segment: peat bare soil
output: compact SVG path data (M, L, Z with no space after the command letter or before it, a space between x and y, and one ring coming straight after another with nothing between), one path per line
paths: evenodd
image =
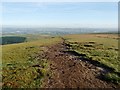
M79 58L78 57L68 53L65 53L64 50L66 50L66 46L65 46L64 42L51 46L49 47L47 47L47 49L44 53L45 58L50 62L50 68L49 66L50 74L47 75L43 82L44 82L42 87L45 88L119 88L119 86L109 82L104 81L99 78L101 74L104 70L102 68L94 66L94 65L84 60L84 61Z

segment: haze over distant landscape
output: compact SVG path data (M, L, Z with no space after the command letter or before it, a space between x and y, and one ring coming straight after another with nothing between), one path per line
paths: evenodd
M40 3L35 2L31 3L33 2L3 2L2 5L3 11L2 9L3 21L2 25L5 26L9 26L28 27L55 27L62 28L60 27L76 28L113 28L117 28L118 12L118 4L114 2L93 2L71 2L67 3L63 2L58 3L56 2L38 2Z

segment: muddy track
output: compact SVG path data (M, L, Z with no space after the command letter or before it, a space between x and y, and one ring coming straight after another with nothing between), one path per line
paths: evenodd
M103 71L103 69L94 65L93 64L81 59L74 55L67 53L64 52L65 49L66 51L66 46L64 42L60 42L62 43L59 43L50 47L47 47L47 49L44 53L45 58L51 63L50 66L50 75L47 76L44 81L43 87L46 88L116 88L120 87L112 83L104 81L99 78L101 74Z

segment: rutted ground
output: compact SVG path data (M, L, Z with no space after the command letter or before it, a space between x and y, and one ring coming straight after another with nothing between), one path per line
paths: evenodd
M88 88L98 87L105 88L116 88L116 87L120 88L120 86L119 85L108 82L102 80L101 74L106 73L106 68L102 66L102 68L95 65L93 61L91 64L91 60L86 60L86 59L82 57L77 57L81 55L81 49L79 50L80 54L79 53L75 53L74 50L72 52L68 52L71 50L66 51L70 44L64 41L64 37L62 42L61 41L61 38L47 37L49 38L44 37L46 38L41 38L40 40L34 41L18 44L9 45L5 45L2 47L3 51L3 58L2 56L4 68L2 68L3 72L3 86L8 88L13 87L17 88L24 87L31 87L40 88L42 84L42 87L55 88L73 87ZM80 40L80 42L85 41L89 41L89 43L91 39L93 40L100 41L101 39L102 38L91 37L91 35L86 38L85 37L87 36L77 35L73 36L75 37L71 36L73 39L69 40L75 42ZM105 46L112 45L109 43L114 43L115 47L116 48L108 48L111 49L115 49L117 52L117 41L116 43L117 38L109 39L113 41L109 42L108 43L108 39L106 39L106 35L103 39L104 43L105 43L109 44ZM74 44L73 42L73 46L74 48ZM78 44L82 45L81 43ZM116 62L119 63L119 62L120 61ZM79 39L82 38L84 39ZM87 53L86 49L85 50Z
M67 48L64 42L62 42L50 47L48 47L44 54L46 55L42 56L47 59L50 63L50 74L48 74L44 81L43 87L48 88L62 88L67 87L71 88L75 87L84 88L119 88L120 86L109 82L104 81L100 79L101 74L104 72L104 69L95 66L84 60L84 61L80 59L76 56L64 52L66 49Z
M44 49L43 47L58 43L59 41L60 43L61 39L56 37L57 38L53 38L49 37L50 38L42 37L44 38L40 38L40 40L38 40L27 42L16 44L2 45L2 73L2 88L40 88L42 80L46 74L47 68L47 64L46 59L42 59L39 57L36 56L42 54L42 49Z

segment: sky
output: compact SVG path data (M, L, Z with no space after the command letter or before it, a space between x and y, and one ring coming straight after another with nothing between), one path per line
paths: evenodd
M85 27L110 28L117 28L118 24L118 3L116 2L77 2L3 2L2 5L2 12L1 11L0 13L2 13L2 22L1 21L2 25L19 26L26 26L31 27L31 26L50 27Z

